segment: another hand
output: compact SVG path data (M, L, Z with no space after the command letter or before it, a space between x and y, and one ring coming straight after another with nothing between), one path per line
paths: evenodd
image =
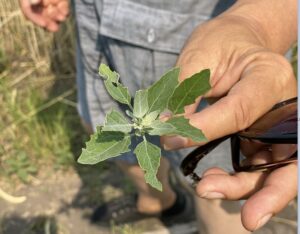
M69 12L69 6L67 0L19 0L21 9L26 18L34 23L39 26L43 27L52 32L58 31L60 22L65 20Z
M223 199L232 200L247 199L242 207L241 214L242 222L245 228L251 231L256 230L261 227L274 215L278 213L287 206L289 202L295 198L297 194L297 164L290 164L290 165L268 172L244 172L236 173L232 175L219 168L212 168L206 171L202 177L202 179L198 184L196 190L197 193L200 197L208 199Z
M282 55L296 39L296 11L291 10L297 2L292 0L283 6L281 1L249 1L245 0L237 3L230 11L202 25L195 30L186 44L176 64L181 67L181 80L205 68L211 68L211 81L212 89L204 97L219 100L199 113L194 113L197 105L193 105L186 108L186 116L190 119L190 123L203 131L209 141L244 129L269 110L274 104L297 95L297 84L290 64ZM296 196L297 188L297 165L293 164L270 172L238 173L232 176L220 169L214 168L207 171L197 187L198 196L209 198L239 199L248 198L242 209L242 223L249 230L253 230L261 226L265 220L277 213L286 206L288 202ZM189 139L174 136L162 138L162 142L166 149L175 149L197 145ZM274 7L282 9L286 6L291 13L288 18L276 15L280 11L274 11L274 16L268 8L272 2ZM253 158L261 158L264 151L251 152ZM266 11L270 13L265 19L258 18ZM286 26L290 32L285 34Z

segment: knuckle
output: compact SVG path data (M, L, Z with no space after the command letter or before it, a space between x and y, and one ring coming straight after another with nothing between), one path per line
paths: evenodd
M199 56L200 55L193 50L186 50L188 49L184 50L183 51L179 57L177 63L180 64L187 64L191 63L191 62L196 60L196 62Z
M234 126L235 131L240 131L248 127L251 123L251 116L250 109L251 109L249 101L247 101L247 99L241 95L235 94L236 95L231 95L229 99L228 97L226 101L225 99L226 105L227 107L232 109L232 118Z
M280 54L265 50L264 50L257 53L257 56L262 60L262 64L267 68L269 67L269 68L274 76L274 84L279 86L278 89L283 91L292 84L294 84L296 81L294 73L293 68L290 62L287 58Z
M292 66L288 60L283 56L282 55L273 53L273 58L274 68L277 68L278 72L281 72L281 79L279 79L279 84L281 84L283 89L288 86L289 83L293 80L295 80L294 74Z
M278 71L279 77L277 77L276 82L276 84L277 82L279 87L276 87L281 90L282 98L284 100L288 98L293 97L297 95L297 82L293 68L291 64L284 56L278 55L277 54L276 64L279 70Z

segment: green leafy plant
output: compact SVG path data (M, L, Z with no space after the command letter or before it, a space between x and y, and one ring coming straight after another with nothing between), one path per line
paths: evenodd
M9 175L16 174L20 180L21 180L25 183L29 182L28 181L28 176L31 175L36 174L38 170L36 166L31 163L29 159L27 154L24 152L20 152L15 158L11 158L6 161L7 166L8 168L6 172Z
M192 139L193 141L200 142L206 140L202 131L189 124L189 120L183 116L185 106L194 103L196 98L208 91L211 87L209 82L210 72L208 69L202 71L179 83L178 79L180 70L177 67L164 74L160 79L147 89L136 91L132 107L132 99L127 87L123 86L119 80L119 74L111 70L106 64L101 64L99 68L99 74L104 80L105 87L110 95L117 101L128 106L126 113L130 120L123 114L115 110L111 110L106 116L104 125L98 127L96 132L92 135L90 140L86 144L86 148L82 150L78 162L82 164L94 164L130 151L131 137L136 136L140 137L142 141L137 145L133 152L136 156L139 164L145 173L145 181L153 187L161 191L162 186L156 175L160 164L161 150L159 147L151 143L147 139L149 135L178 135ZM173 113L173 117L164 122L159 119L160 114L167 110Z

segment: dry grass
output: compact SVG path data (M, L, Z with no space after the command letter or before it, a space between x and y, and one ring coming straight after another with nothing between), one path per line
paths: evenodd
M55 165L67 164L72 161L73 154L78 150L73 148L75 138L80 141L83 129L72 129L80 124L76 113L74 100L75 88L75 70L74 59L75 45L72 18L63 24L60 32L53 34L35 26L24 18L18 4L18 0L0 0L0 110L0 171L8 175L15 175L24 181L28 181L28 176L38 172L41 165L51 162Z

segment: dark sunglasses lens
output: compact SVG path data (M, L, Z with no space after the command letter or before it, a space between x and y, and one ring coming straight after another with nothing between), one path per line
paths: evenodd
M266 137L275 137L273 136L282 137L295 136L296 133L297 135L297 113L294 113L286 119L275 125L265 132L264 135Z
M277 140L283 143L286 141L292 143L297 140L297 104L296 100L293 102L286 102L281 105L279 104L275 106L272 110L259 119L252 125L250 127L239 133L239 136L247 138L252 138L264 141L269 141L271 138L275 144L276 140Z

